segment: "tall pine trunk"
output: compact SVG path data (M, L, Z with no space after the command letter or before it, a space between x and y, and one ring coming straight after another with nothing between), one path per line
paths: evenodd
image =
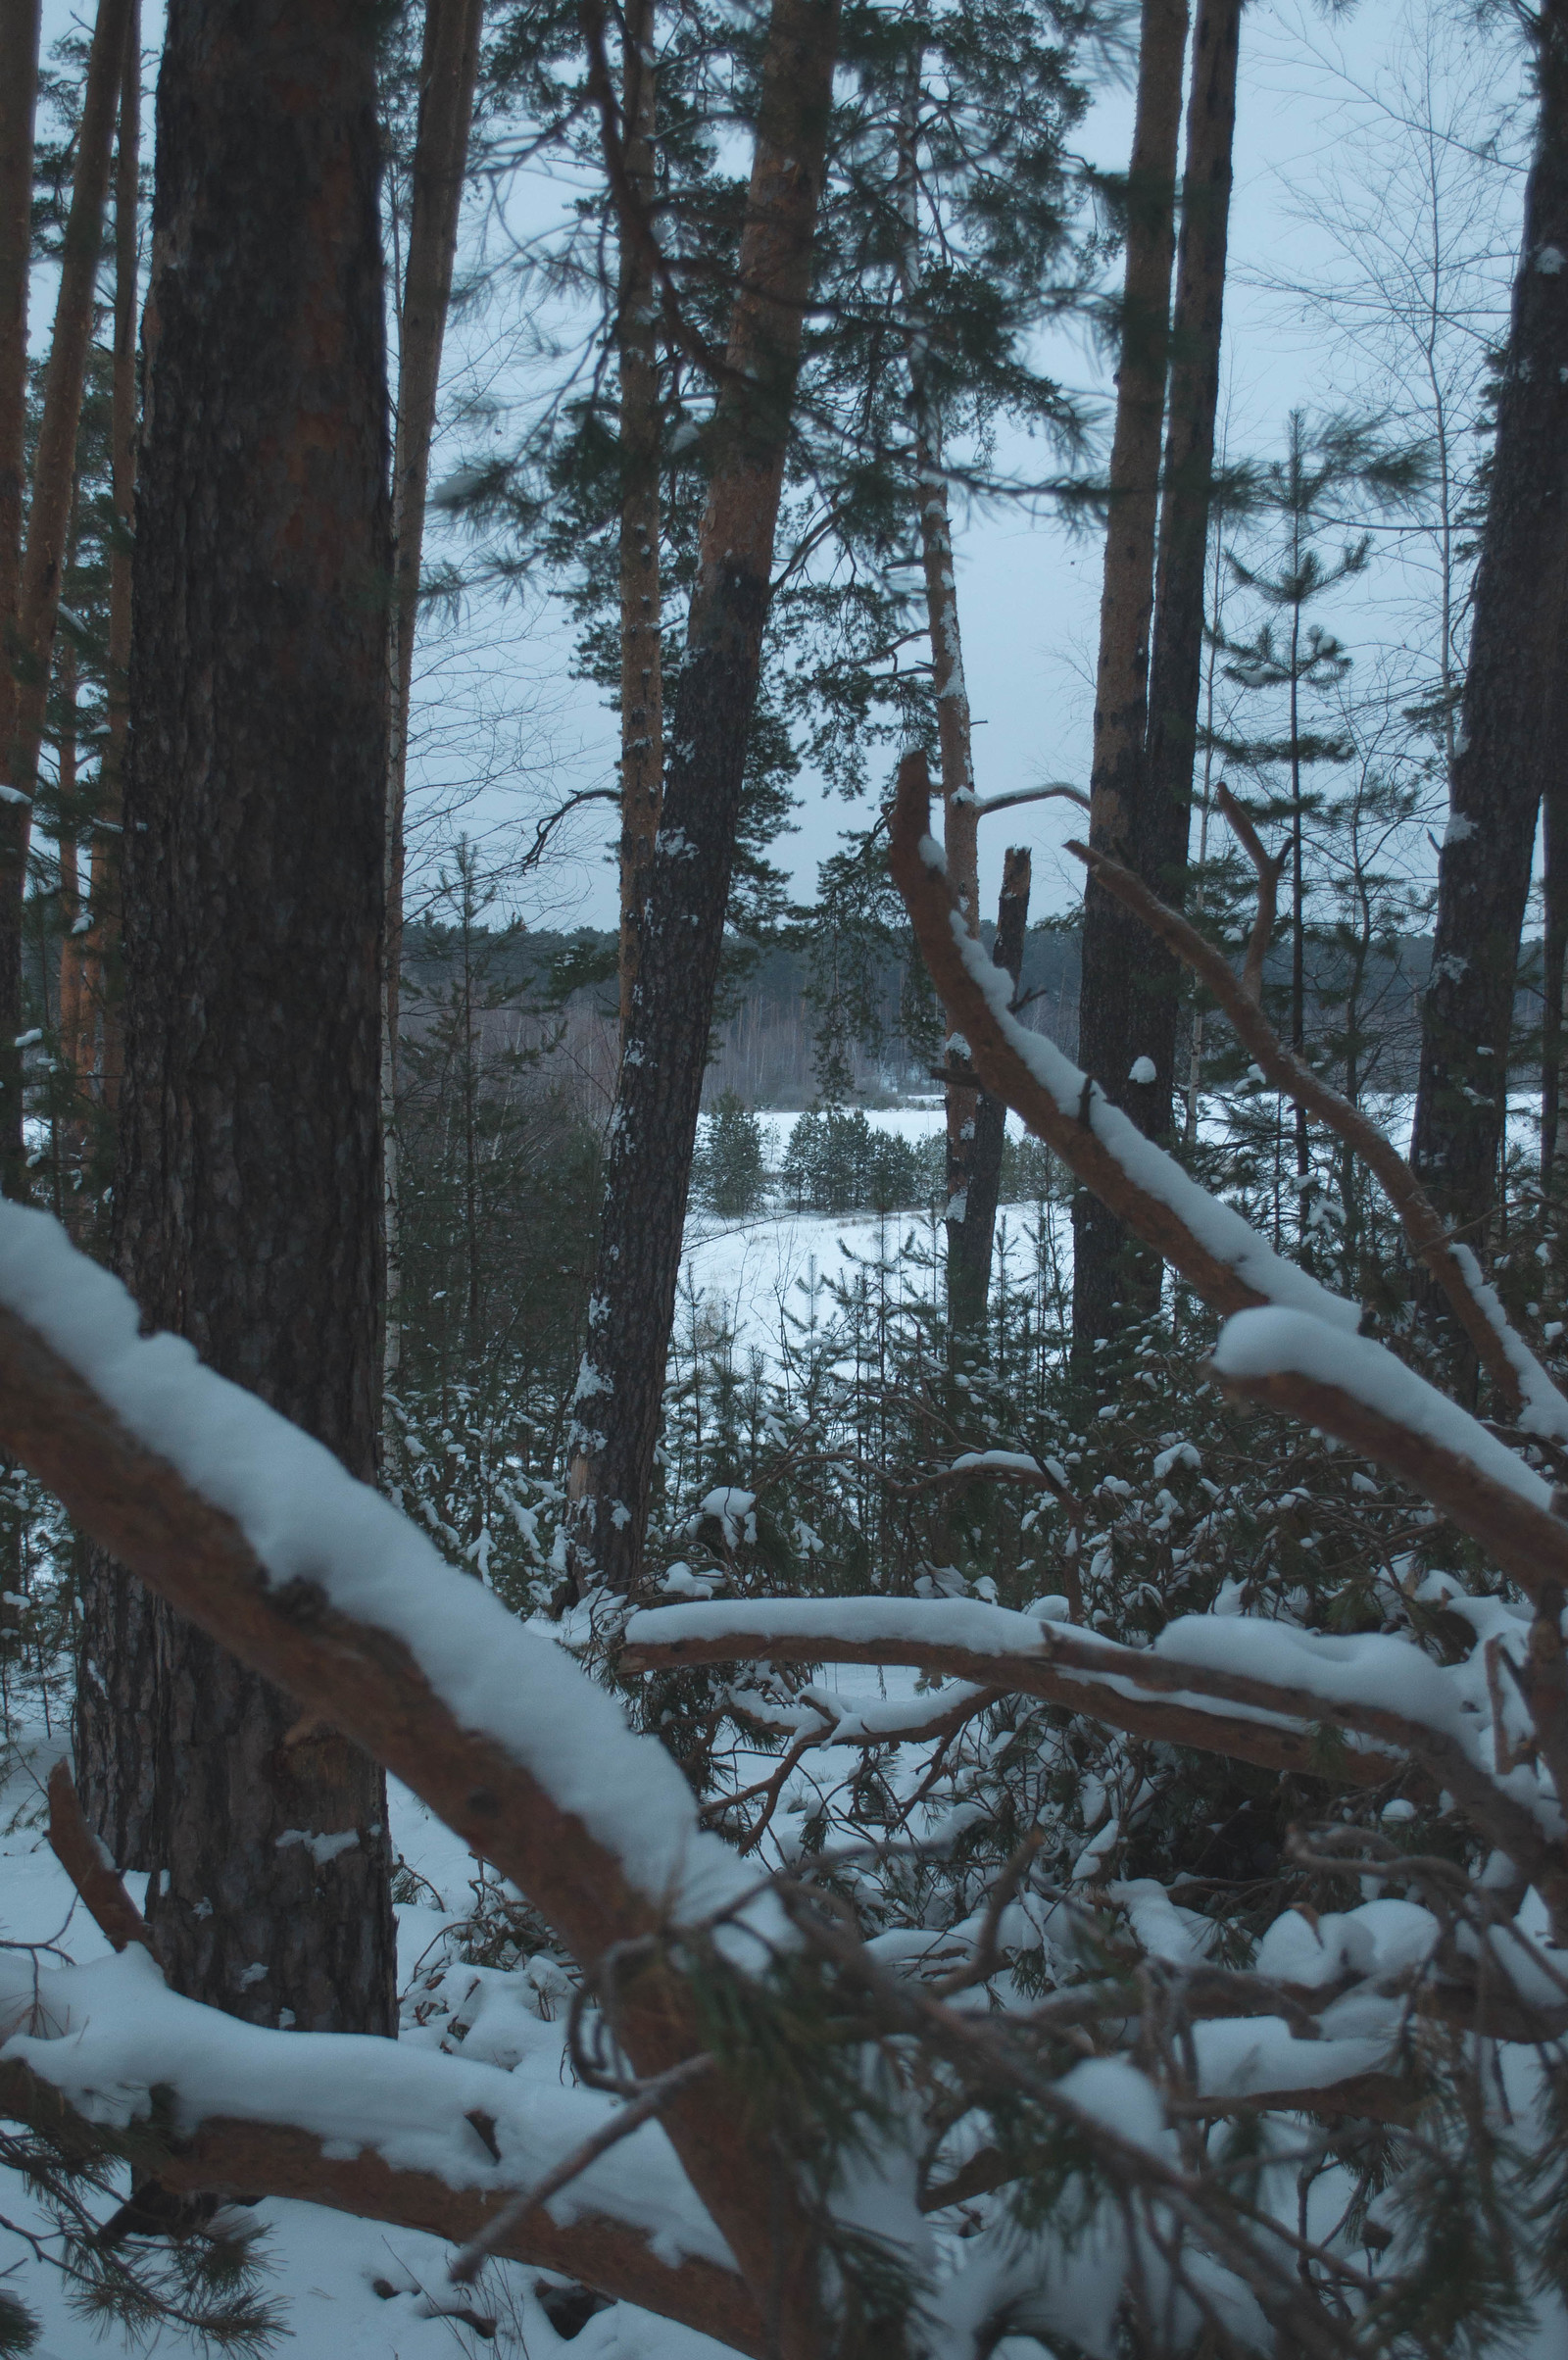
M1169 341L1170 280L1175 242L1174 196L1188 16L1187 0L1143 0L1135 127L1127 193L1126 259L1096 692L1090 832L1092 845L1126 864L1138 860L1145 810L1150 638L1154 599L1155 545ZM1148 959L1148 936L1126 910L1091 876L1085 890L1077 1059L1118 1106L1128 1104L1135 1057L1133 979ZM1073 1353L1082 1376L1093 1379L1095 1346L1113 1334L1124 1307L1130 1241L1100 1200L1081 1190L1074 1199Z
M1178 910L1186 900L1194 775L1202 673L1205 580L1217 417L1236 104L1241 0L1200 0L1194 36L1174 309L1150 682L1144 815L1134 862L1140 876ZM1164 1139L1172 1125L1181 968L1173 954L1148 936L1135 978L1133 1050L1154 1065L1153 1081L1128 1090L1127 1106L1146 1133Z
M32 477L17 641L12 663L0 665L0 761L6 792L0 800L0 1192L15 1197L27 1194L23 1143L23 1095L20 1057L14 1044L21 1027L23 920L31 805L43 733L68 527L74 494L76 441L91 334L104 207L132 0L99 0L88 61L71 202L63 240L58 297Z
M450 302L479 55L484 0L426 0L408 255L401 304L397 415L393 464L394 590L390 627L391 719L388 755L387 905L382 1049L385 1264L384 1377L391 1384L401 1362L401 1266L396 1112L405 859L405 809L412 682L428 476L444 333Z
M125 1058L116 1213L118 1261L150 1322L185 1334L207 1361L311 1431L366 1480L375 1465L380 1242L379 1032L388 709L386 664L390 547L373 22L357 0L293 0L242 17L222 0L172 0L161 71L125 780ZM395 2017L384 1780L369 1760L161 1606L157 1611L155 1869L149 1914L173 1987L256 2022L390 2033Z
M13 666L20 652L24 491L27 369L27 310L33 188L33 140L41 0L0 0L0 716L11 713ZM7 821L0 814L0 843L6 839Z
M79 939L78 1080L97 1096L107 1122L113 1119L122 1060L122 1027L119 984L122 780L127 718L125 692L130 637L131 554L138 424L136 372L141 74L141 0L132 0L120 98L115 186L115 291L111 424L111 499L116 527L109 563L107 731L100 766L98 810L90 840L87 930Z
M1559 763L1560 684L1568 653L1568 0L1546 0L1537 21L1538 137L1526 193L1522 248L1514 287L1511 333L1498 400L1491 487L1475 584L1470 656L1451 770L1451 814L1442 850L1432 966L1425 1001L1412 1155L1423 1184L1452 1225L1483 1251L1495 1205L1518 951L1528 895L1538 809Z
M629 1037L644 898L661 815L663 764L662 650L660 426L656 291L647 243L623 224L620 240L616 333L619 375L619 432L622 489L618 559L619 566L621 695L621 810L618 978L621 1038ZM622 90L623 156L628 195L649 221L656 190L657 74L654 59L655 0L628 0L624 17Z
M663 807L643 907L639 961L606 1155L604 1212L569 1446L570 1546L576 1585L628 1592L636 1579L647 1520L695 1137L715 995L748 741L758 684L774 541L823 172L838 27L837 0L774 0L763 62L755 151L721 391L709 432L713 456L687 638L668 734Z
M897 147L897 196L901 226L901 288L907 337L915 490L944 808L944 850L955 898L971 930L978 932L978 803L974 779L972 724L963 664L947 477L942 466L940 427L929 394L926 370L928 329L919 308L921 273L918 208L918 143L924 50L918 43L908 57ZM978 1083L959 1079L969 1059L952 1015L946 1022L945 1088L946 1149L945 1179L949 1322L956 1344L984 1317L986 1280L975 1290L978 1230L969 1228L980 1093ZM987 1230L982 1254L989 1272L990 1234Z

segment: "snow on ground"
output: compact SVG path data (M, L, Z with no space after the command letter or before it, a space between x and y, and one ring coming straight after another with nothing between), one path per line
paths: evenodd
M291 2200L268 2198L258 2208L270 2269L263 2293L284 2306L286 2335L276 2348L280 2360L477 2360L482 2353L512 2360L548 2360L569 2351L573 2360L725 2360L726 2347L631 2305L619 2303L598 2312L569 2339L558 2334L536 2296L534 2283L563 2284L516 2264L493 2265L475 2289L453 2289L446 2281L452 2249L434 2237ZM42 1785L63 1745L39 1732L0 1795L0 1942L48 1942L79 1964L106 1956L107 1944L79 1904L44 1839ZM470 1905L475 1863L465 1845L407 1790L389 1780L393 1839L404 1859L434 1891L398 1909L400 1982L406 1987L419 1961ZM32 2360L97 2360L122 2348L118 2330L105 2336L71 2310L56 2272L27 2258L21 2241L0 2229L0 2282L39 2316L43 2330ZM47 2231L15 2173L0 2167L0 2216ZM160 2360L194 2360L199 2347L185 2335L164 2331L153 2347ZM487 2335L442 2308L464 2306L494 2327Z

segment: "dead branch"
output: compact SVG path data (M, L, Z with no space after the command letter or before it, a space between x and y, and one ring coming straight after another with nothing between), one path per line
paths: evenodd
M1036 787L1008 792L979 800L976 809L977 818L1023 805L1054 800L1068 800L1087 811L1090 808L1090 796L1080 789L1064 782L1054 782Z
M1233 796L1225 782L1220 781L1216 793L1217 805L1249 854L1257 876L1257 905L1243 972L1242 989L1253 1006L1260 1006L1263 968L1276 917L1278 884L1288 856L1288 845L1275 856L1268 855L1251 820Z
M833 1631L833 1601L825 1601L817 1628L797 1608L769 1625L766 1604L737 1614L735 1629L682 1640L678 1607L633 1618L623 1658L630 1669L663 1667L678 1661L730 1661L740 1656L908 1665L1036 1695L1118 1727L1133 1727L1125 1686L1171 1701L1147 1708L1142 1733L1275 1767L1370 1786L1386 1785L1401 1758L1419 1764L1435 1787L1446 1789L1484 1831L1540 1889L1554 1916L1568 1913L1568 1870L1532 1816L1468 1756L1449 1733L1382 1706L1320 1697L1307 1689L1186 1662L1179 1657L1127 1647L1057 1623L1042 1624L1039 1651L988 1652L946 1639L929 1643L909 1635L898 1610L886 1637L839 1638ZM1313 1732L1328 1726L1373 1742L1378 1753L1349 1748L1330 1766ZM1224 1719L1188 1703L1195 1696L1269 1719Z
M146 1924L82 1813L68 1762L63 1757L55 1766L46 1784L49 1805L48 1843L96 1924L118 1952L136 1942L157 1958L156 1944Z
M1257 1306L1269 1299L1199 1237L1172 1205L1136 1180L1100 1134L1099 1126L1115 1112L1091 1077L1083 1077L1081 1102L1076 1111L1067 1112L1026 1064L965 959L953 923L956 911L945 874L925 860L921 847L929 839L930 792L927 759L915 751L902 761L890 836L890 866L907 909L938 997L963 1033L980 1084L1014 1109L1121 1221L1175 1268L1198 1293L1224 1313ZM1172 1162L1173 1194L1192 1185Z

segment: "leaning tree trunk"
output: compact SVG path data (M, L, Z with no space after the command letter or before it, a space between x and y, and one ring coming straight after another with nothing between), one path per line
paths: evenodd
M663 764L662 651L660 422L656 290L648 243L633 224L622 223L616 320L622 505L619 529L621 811L618 975L622 1041L629 1037L644 900L660 819ZM657 74L654 59L655 0L628 0L624 15L622 109L625 196L650 223L656 189Z
M638 1571L651 1490L692 1158L718 972L746 754L758 684L775 533L824 165L838 25L837 0L774 0L764 56L754 159L723 378L710 436L715 454L700 539L700 565L668 739L663 808L643 908L639 966L607 1147L603 1220L569 1443L570 1543L576 1585L630 1591Z
M1006 1108L1004 1102L982 1090L975 1107L967 1183L968 1204L956 1250L951 1226L948 1268L950 1317L956 1327L971 1333L983 1323L988 1298L995 1228L1000 1201ZM992 961L1010 976L1015 1006L1021 981L1031 884L1031 857L1027 848L1011 848L1005 854Z
M1412 1157L1424 1185L1451 1225L1484 1251L1496 1201L1518 950L1529 889L1538 808L1559 762L1557 685L1568 658L1568 0L1547 0L1538 20L1539 126L1535 158L1526 190L1523 241L1514 287L1511 334L1498 399L1491 487L1476 578L1471 647L1450 781L1451 812L1442 851L1432 966L1424 1007Z
M1144 816L1149 648L1153 604L1158 488L1169 339L1170 280L1175 239L1174 195L1188 15L1187 0L1143 0L1135 128L1127 193L1126 261L1096 691L1090 831L1092 845L1126 864L1137 859ZM1148 959L1147 934L1091 874L1085 890L1079 1011L1078 1060L1118 1106L1128 1104L1135 1058L1133 978ZM1074 1200L1074 1354L1082 1375L1093 1378L1095 1346L1114 1333L1124 1306L1129 1242L1121 1225L1097 1198L1081 1190Z
M385 1263L384 1376L390 1386L401 1361L401 1267L396 1113L405 860L405 806L412 683L428 476L444 333L450 302L479 55L484 0L426 0L409 241L401 309L397 418L393 465L394 592L390 624L391 722L388 755L387 901L382 1045Z
M124 794L126 1042L117 1200L117 1258L148 1320L186 1335L208 1362L315 1434L366 1480L375 1463L380 1238L379 1044L387 725L386 660L390 546L373 22L357 0L288 0L248 15L220 0L172 0L162 62ZM173 1988L260 2023L390 2033L396 2021L384 1779L368 1759L163 1607L159 1609L153 1927Z
M97 269L114 133L132 0L100 0L89 54L71 202L63 242L57 304L33 470L14 662L0 666L0 763L5 764L0 809L0 1193L25 1197L22 1073L15 1040L21 1028L23 908L25 890L30 810L44 726L68 526L74 494L76 441L93 322Z
M1235 122L1241 0L1200 0L1195 28L1184 173L1150 680L1144 816L1134 860L1137 873L1166 902L1179 910L1185 903L1202 662L1207 543L1212 487ZM1181 965L1165 947L1146 937L1145 956L1134 976L1135 1046L1154 1066L1153 1080L1128 1088L1127 1106L1146 1133L1163 1139L1171 1131Z

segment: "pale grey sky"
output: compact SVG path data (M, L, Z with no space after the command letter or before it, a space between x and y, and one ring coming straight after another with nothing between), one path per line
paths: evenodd
M1349 296L1377 248L1420 247L1422 207L1436 183L1456 254L1455 293L1467 313L1449 365L1462 370L1464 338L1496 333L1505 316L1528 122L1518 38L1499 12L1480 30L1462 0L1371 0L1334 17L1302 0L1253 0L1245 18L1225 369L1231 448L1267 453L1292 407L1354 406L1390 394L1375 382L1398 357L1364 305L1337 324L1290 286L1334 281ZM964 518L957 536L961 619L982 794L1087 771L1100 569L1099 543L1045 517L1004 509ZM616 732L595 690L567 681L570 637L549 611L517 605L502 615L477 609L456 638L432 639L424 701L436 734L428 764L433 779L457 776L480 749L514 778L514 793L487 793L472 813L501 849L524 813L549 809L564 791L612 779ZM1355 650L1360 680L1406 657L1431 630L1431 554L1409 536L1381 532L1378 565L1327 616ZM609 806L595 806L577 822L561 859L521 899L534 923L608 923L614 908ZM1035 850L1036 910L1065 907L1080 891L1076 865L1058 853L1074 819L1060 803L1012 813L985 839L983 896L994 895L1004 841L1029 840ZM859 816L808 783L794 833L777 852L805 897L841 828ZM1095 162L1124 165L1131 125L1130 94L1110 88L1098 97L1083 142ZM513 366L499 321L488 317L459 330L473 381L502 385ZM1051 359L1059 375L1084 391L1109 390L1102 361L1082 337L1062 336ZM1336 203L1359 217L1339 234L1309 214ZM1374 201L1392 157L1407 175L1389 201ZM1470 151L1500 134L1500 161L1475 163ZM483 725L469 726L466 698L485 706ZM1435 120L1436 139L1418 137L1423 115ZM562 197L535 189L528 211Z

